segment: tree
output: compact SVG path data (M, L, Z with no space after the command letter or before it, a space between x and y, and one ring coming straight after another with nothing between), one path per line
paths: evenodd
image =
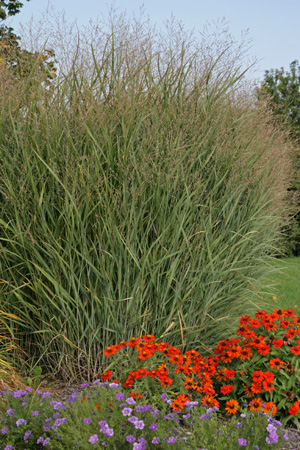
M37 52L33 53L21 48L19 43L20 37L15 34L13 29L4 24L8 17L13 16L19 13L24 3L16 0L0 0L0 63L5 64L14 77L18 79L24 78L30 74L33 67L36 63L38 72L42 79L47 85L56 75L56 70L53 50L45 49L43 53Z
M300 255L300 68L298 60L294 60L290 65L290 71L284 71L284 69L272 69L265 72L264 80L257 92L258 98L264 98L268 97L270 107L274 117L280 126L288 126L291 139L294 141L296 148L294 159L295 174L292 179L291 190L297 203L297 212L292 219L290 227L287 231L289 244L288 252L298 256Z

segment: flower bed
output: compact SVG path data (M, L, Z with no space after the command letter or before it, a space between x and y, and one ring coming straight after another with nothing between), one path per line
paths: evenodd
M289 437L284 425L299 426L300 398L296 397L299 390L300 318L291 310L275 310L271 315L257 310L254 320L248 316L241 317L236 338L220 341L212 355L203 358L195 349L182 354L180 349L164 342L156 343L154 335L148 335L107 347L104 354L108 356L116 355L100 379L94 382L100 389L88 389L85 397L76 392L64 403L50 399L50 393L27 389L14 391L3 390L1 394L1 422L0 447L5 450L40 449L46 447L54 450L79 448L83 449L96 448L147 450L157 448L184 448L192 450L216 450L223 449L233 450L240 447L256 450L262 450L270 447L278 449L286 448ZM120 376L120 380L110 381L114 373ZM87 383L81 387L90 387Z

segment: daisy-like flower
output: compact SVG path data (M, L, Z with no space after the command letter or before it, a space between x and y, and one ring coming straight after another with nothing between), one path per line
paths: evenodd
M300 355L300 346L294 346L290 348L291 353L292 353L296 355Z
M149 334L144 336L143 335L142 339L147 342L152 342L156 339L155 338L153 335Z
M285 363L281 360L278 358L273 358L275 359L271 359L269 364L271 369L277 368L275 369L279 370L285 366Z
M252 400L249 403L249 407L250 411L259 410L262 408L262 402L261 398L256 398Z
M234 387L233 385L223 385L220 389L221 393L225 395L233 391Z
M247 440L243 439L244 438L239 438L238 441L239 445L242 446L247 446Z
M237 401L233 399L232 399L228 401L227 400L225 409L228 413L232 414L235 414L237 411L239 407L239 405Z
M266 402L264 405L263 409L263 413L264 411L265 413L275 415L277 411L277 407L276 406L273 402Z

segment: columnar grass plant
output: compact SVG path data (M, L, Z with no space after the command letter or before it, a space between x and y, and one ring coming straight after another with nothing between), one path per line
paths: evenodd
M289 150L281 133L274 128L263 105L254 104L243 86L239 61L228 62L228 50L224 49L213 59L201 47L181 40L160 52L161 42L144 42L142 46L116 27L110 33L100 32L103 46L90 51L90 72L82 70L80 50L70 70L49 87L31 81L37 76L33 67L29 77L14 84L10 78L3 85L12 87L1 94L0 149L0 235L1 309L22 319L17 328L18 345L29 355L23 370L30 370L39 364L45 372L65 380L90 381L100 376L107 363L102 351L111 343L150 333L180 347L182 351L193 348L203 354L208 354L221 338L229 337L241 314L263 306L260 298L250 304L246 297L280 246L280 228L286 212L285 196L289 171ZM9 76L1 67L1 75L5 81Z

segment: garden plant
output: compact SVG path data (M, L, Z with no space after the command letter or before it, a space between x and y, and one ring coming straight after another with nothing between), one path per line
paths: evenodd
M48 84L40 73L38 58L26 76L17 79L5 64L0 64L0 266L1 340L7 344L1 349L0 370L13 375L2 388L0 447L6 450L97 448L126 449L179 448L212 450L243 447L254 449L277 448L289 441L284 426L291 422L296 427L299 402L296 389L298 381L299 322L294 311L276 308L260 294L261 279L271 271L274 258L283 255L284 239L282 232L290 217L291 143L273 121L265 103L257 101L244 77L248 67L243 67L243 44L237 45L225 29L197 41L180 26L156 33L143 21L130 21L122 13L116 22L90 29L92 38L73 36L68 44L66 26L59 49L49 37L49 48L53 48L57 59L57 76ZM88 393L73 395L65 404L51 398L37 383L42 379L82 384Z

